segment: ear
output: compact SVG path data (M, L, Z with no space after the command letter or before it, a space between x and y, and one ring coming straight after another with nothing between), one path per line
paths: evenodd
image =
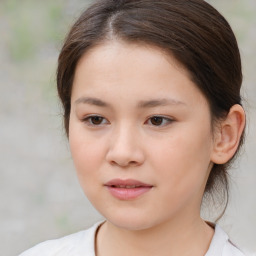
M245 113L241 105L235 104L230 110L225 120L221 120L219 127L214 128L217 130L214 133L214 140L213 149L211 157L211 162L218 164L224 164L230 160L233 156L238 148L239 144L245 125Z

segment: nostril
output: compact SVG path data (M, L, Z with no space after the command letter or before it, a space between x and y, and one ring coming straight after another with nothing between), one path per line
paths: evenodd
M135 166L141 165L144 161L145 160L143 151L140 147L134 148L127 148L129 147L124 148L124 144L122 144L122 147L115 144L115 147L111 147L106 154L106 159L109 164L113 166L118 166L122 167Z
M117 165L123 167L132 166L136 166L140 164L136 161L120 161L122 160L118 161L113 160L109 163L112 165Z
M138 162L134 161L130 161L130 165L138 165Z

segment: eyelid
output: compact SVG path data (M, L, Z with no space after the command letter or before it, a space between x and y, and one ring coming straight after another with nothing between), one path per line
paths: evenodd
M160 115L153 115L149 117L148 117L145 123L148 123L150 120L151 119L155 117L157 117L162 118L165 122L165 123L160 125L156 125L150 124L151 126L156 127L164 127L174 122L176 120L173 118L168 116Z
M153 115L151 116L150 116L146 119L145 124L149 124L149 125L155 127L163 127L168 125L175 121L174 118L168 116L160 115ZM107 119L100 115L96 114L89 114L91 115L87 115L81 119L82 122L89 126L95 127L99 127L105 125L110 124L110 123ZM162 124L158 125L150 124L148 123L151 121L149 120L156 117L158 118L162 118L163 122ZM101 119L103 120L101 123L97 124L92 123L92 121L91 119L95 117L103 118Z
M99 127L110 123L109 122L107 119L100 115L96 114L89 114L91 115L87 115L81 119L82 122L89 126L95 127ZM106 120L102 123L98 124L93 124L91 120L94 117L98 117L104 119L102 120Z

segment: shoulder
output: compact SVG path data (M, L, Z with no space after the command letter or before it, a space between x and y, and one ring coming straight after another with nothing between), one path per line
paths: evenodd
M227 234L222 230L220 226L216 225L215 226L215 232L208 251L205 256L248 256L250 255L246 254L233 243L230 240Z
M19 255L20 256L59 256L84 255L85 252L89 256L93 256L95 255L94 251L94 247L95 233L98 228L101 224L101 223L97 223L90 228L86 230L75 233L58 239L46 241L35 246Z
M226 256L250 256L246 254L241 250L234 244L229 240L228 240L225 245L223 249L223 254L221 255Z

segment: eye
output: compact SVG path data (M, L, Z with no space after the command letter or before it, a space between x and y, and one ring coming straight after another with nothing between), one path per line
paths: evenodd
M146 123L149 123L150 125L157 126L164 126L169 124L174 121L173 120L173 119L161 116L153 116L149 118Z
M96 115L90 115L92 116L88 116L83 119L83 122L87 123L88 125L95 126L99 126L105 124L109 123L108 122L104 117Z

